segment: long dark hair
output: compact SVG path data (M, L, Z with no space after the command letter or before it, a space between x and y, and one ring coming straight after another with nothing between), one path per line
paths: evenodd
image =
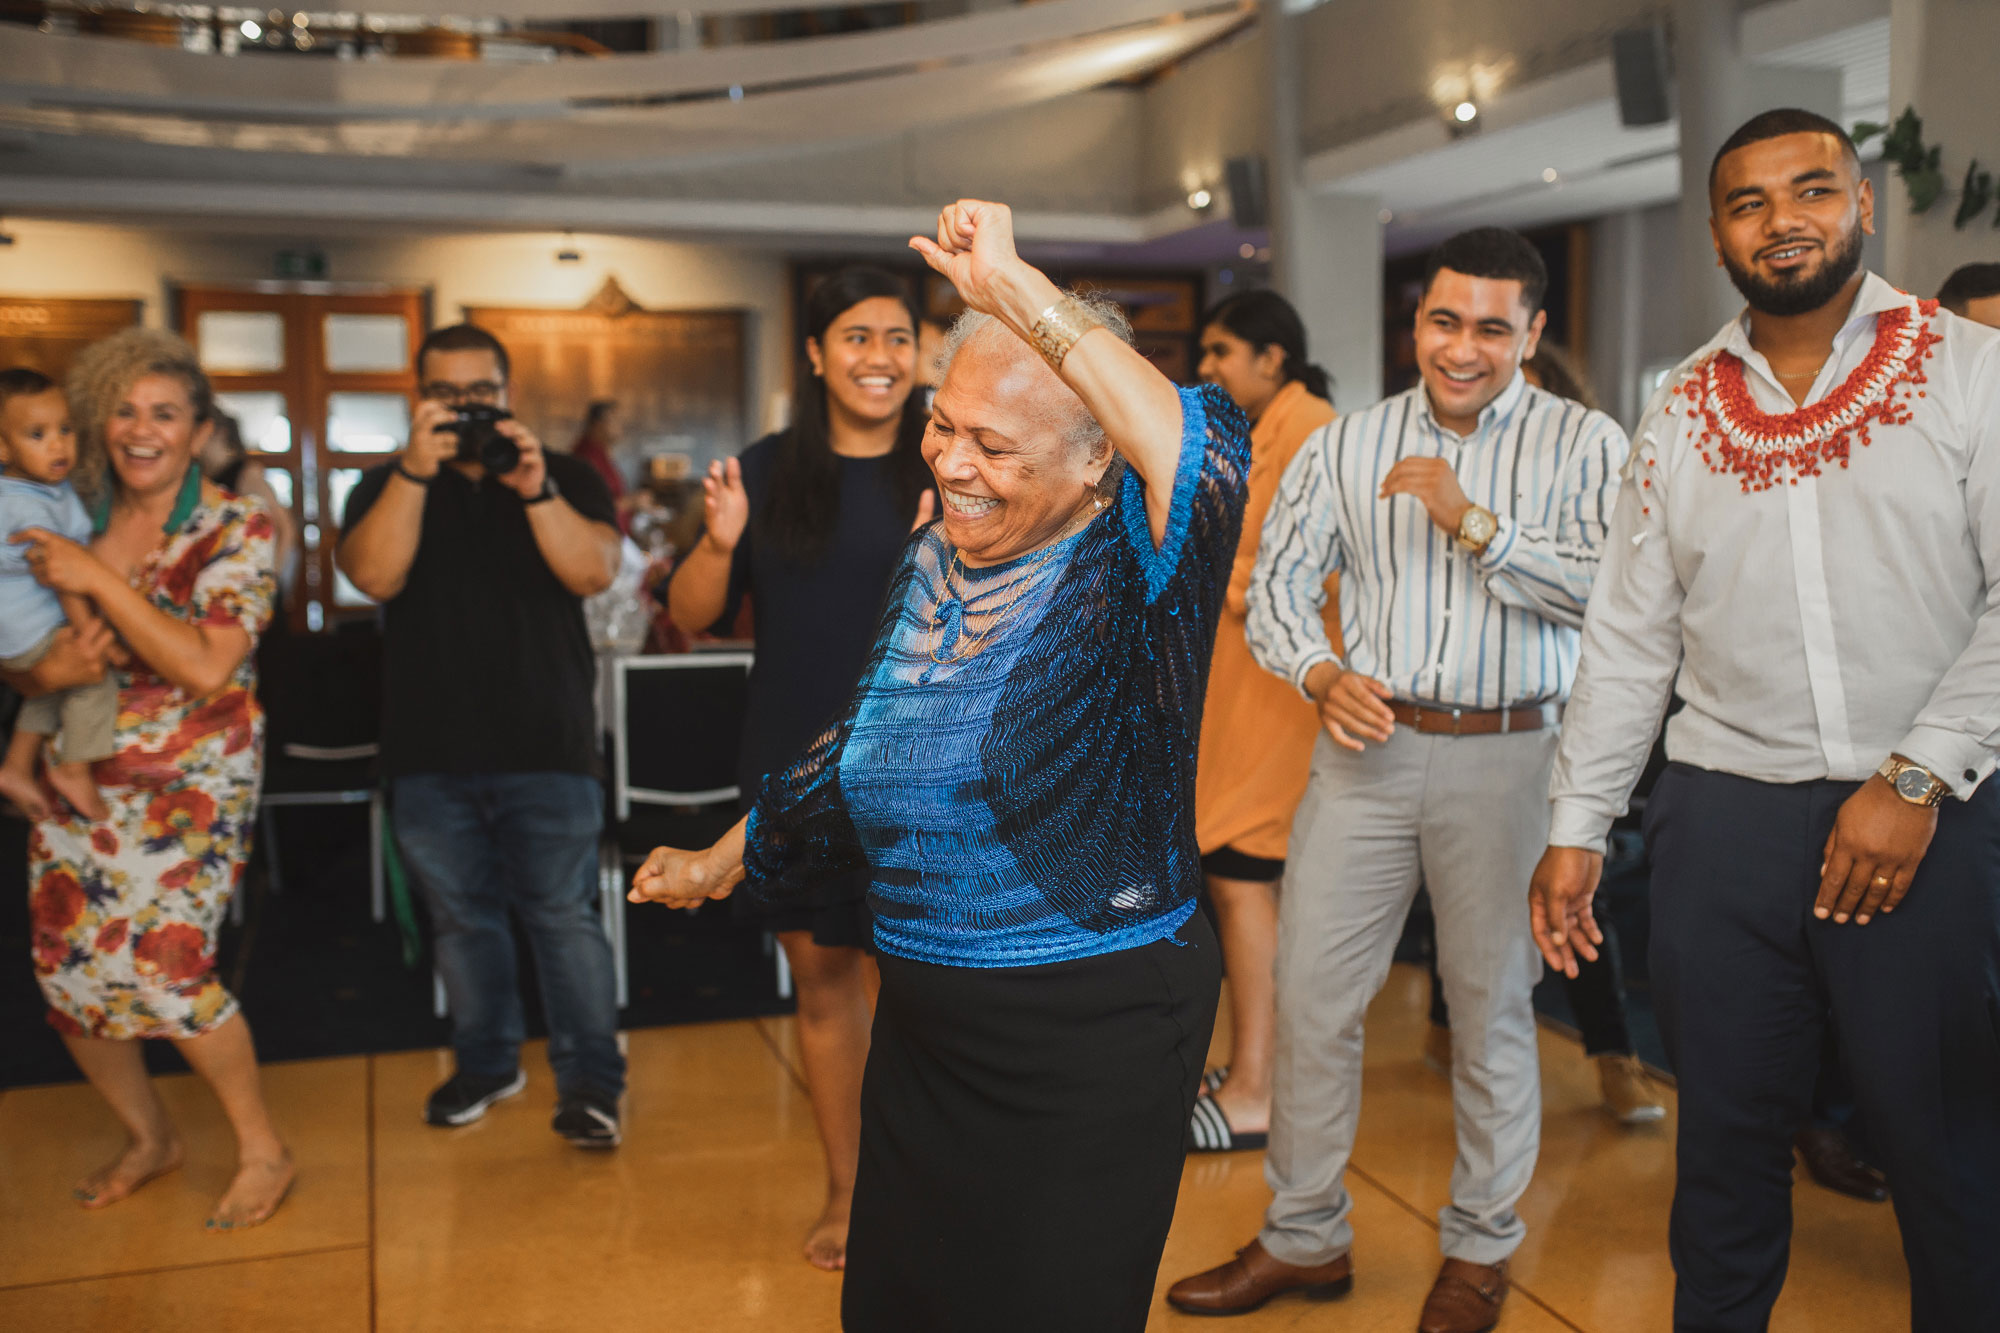
M1279 294L1268 290L1255 290L1229 296L1212 306L1202 317L1200 329L1218 324L1260 352L1268 346L1278 346L1284 355L1281 373L1284 383L1301 382L1312 395L1331 401L1334 383L1327 371L1307 360L1305 327L1295 308Z
M825 549L837 520L839 497L838 460L831 447L827 385L801 354L795 392L794 422L778 438L776 459L764 521L777 548L793 559L812 559ZM899 301L909 311L913 335L918 321L906 282L880 269L848 266L824 279L806 300L802 334L822 344L826 331L842 313L866 300L885 297ZM913 520L922 493L932 482L919 450L929 414L913 380L890 458L901 513Z

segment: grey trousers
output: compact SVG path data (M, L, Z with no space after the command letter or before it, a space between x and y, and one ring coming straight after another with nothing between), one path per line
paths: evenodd
M1322 1263L1350 1249L1352 1200L1343 1183L1360 1116L1364 1013L1383 984L1421 876L1436 915L1440 972L1453 1019L1453 1088L1457 1145L1450 1204L1439 1215L1443 1255L1479 1264L1495 1264L1516 1250L1526 1230L1514 1207L1531 1178L1539 1148L1540 1096L1536 1030L1530 995L1542 967L1530 933L1526 890L1549 829L1548 781L1556 730L1477 737L1424 736L1399 725L1388 742L1356 755L1319 736L1308 787L1296 815L1280 897L1274 1107L1265 1176L1275 1195L1259 1239L1273 1257L1299 1266Z

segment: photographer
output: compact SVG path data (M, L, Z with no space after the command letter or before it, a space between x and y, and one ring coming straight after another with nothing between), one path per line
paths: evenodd
M526 1085L517 1057L525 1029L508 910L523 924L536 960L559 1099L554 1129L580 1147L617 1144L625 1062L617 1046L612 954L593 907L603 797L596 774L593 660L581 600L610 586L621 551L612 498L589 465L546 452L530 430L506 413L508 356L486 331L464 323L429 333L416 353L420 401L404 453L364 474L347 503L337 564L359 589L385 605L386 680L381 758L392 788L398 845L426 900L436 931L436 955L452 1014L456 1071L429 1099L425 1120L440 1127L468 1124Z

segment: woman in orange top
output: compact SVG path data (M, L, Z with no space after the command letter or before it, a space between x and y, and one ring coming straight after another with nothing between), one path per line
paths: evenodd
M1196 795L1196 827L1208 891L1216 911L1231 1002L1231 1065L1208 1075L1192 1116L1195 1151L1263 1148L1267 1142L1275 1025L1273 974L1277 931L1276 882L1282 873L1293 812L1304 791L1319 720L1315 709L1291 684L1255 665L1245 636L1246 598L1263 522L1287 466L1309 435L1334 419L1328 374L1306 361L1304 326L1294 308L1275 292L1254 291L1225 298L1202 321L1200 377L1223 388L1253 423L1249 496L1217 637L1203 716ZM1337 590L1330 578L1325 615L1330 639L1341 642Z

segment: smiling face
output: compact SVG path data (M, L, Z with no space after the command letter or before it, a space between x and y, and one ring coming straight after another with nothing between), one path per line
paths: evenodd
M140 377L126 392L105 422L104 437L110 466L122 490L130 497L146 498L180 487L194 455L206 439L211 423L197 420L188 384L176 376L156 373Z
M993 326L973 335L958 352L934 401L922 445L923 456L937 481L944 532L968 565L990 565L1024 555L1060 537L1067 528L1095 510L1095 488L1111 458L1108 442L1093 456L1070 442L1065 429L1078 405L1073 394L1041 360L1002 327Z
M1284 350L1274 343L1259 349L1218 322L1203 329L1200 342L1201 357L1197 372L1200 380L1220 386L1253 423L1259 419L1283 385Z
M1716 250L1732 281L1754 311L1775 316L1792 316L1815 311L1842 294L1859 269L1863 235L1873 232L1873 192L1845 144L1829 133L1803 132L1757 141L1729 153L1717 163L1711 194L1711 230Z
M1479 413L1504 391L1525 359L1534 354L1546 321L1546 312L1528 310L1519 280L1474 277L1446 267L1437 271L1415 317L1415 348L1419 371L1439 423L1462 435L1476 429Z
M807 339L806 349L815 373L823 379L827 388L829 411L837 423L863 429L878 427L899 417L916 380L917 333L907 305L894 297L873 297L851 306L836 316L820 337Z
M54 485L68 479L77 461L76 443L65 396L60 389L51 388L39 393L11 395L0 409L0 461L8 475Z

